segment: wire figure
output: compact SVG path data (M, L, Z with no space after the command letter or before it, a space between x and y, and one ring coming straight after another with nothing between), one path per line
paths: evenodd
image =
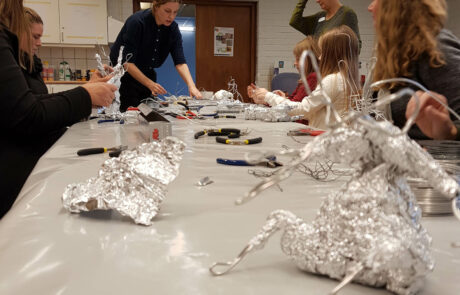
M450 177L434 159L416 143L407 137L407 132L413 124L418 113L418 99L416 111L401 130L386 121L378 122L365 113L352 111L342 119L334 109L326 93L324 93L329 115L325 118L331 130L314 139L299 150L289 149L279 153L293 156L291 161L269 178L262 181L243 198L237 200L236 204L242 204L253 199L264 190L287 178L305 161L327 158L334 162L349 164L356 171L348 182L338 191L328 196L322 203L316 217L311 223L307 223L289 211L277 210L269 214L267 221L262 228L233 261L213 264L210 268L212 275L223 275L230 271L249 253L262 248L275 232L282 230L281 245L282 251L291 258L298 268L308 272L326 275L341 282L331 293L335 294L352 281L371 286L383 287L397 294L414 294L422 288L424 278L435 266L430 252L431 238L420 223L421 212L406 180L407 176L424 179L450 200L456 217L460 219L460 214L456 204L460 188L456 180ZM370 106L376 109L406 95L416 95L414 91L407 88L383 98ZM304 53L301 62L302 79L308 91L303 66L308 52ZM330 125L328 116L335 116L336 122ZM387 80L372 84L387 83L392 80Z
M243 102L243 98L241 94L238 91L238 87L236 83L236 80L232 77L230 77L230 81L228 83L228 91L232 93L234 95L234 99L238 100L239 101Z

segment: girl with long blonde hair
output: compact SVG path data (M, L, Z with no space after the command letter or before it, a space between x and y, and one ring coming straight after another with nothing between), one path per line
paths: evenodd
M374 0L369 6L369 10L373 15L376 32L376 46L375 50L377 59L374 72L374 81L402 77L415 80L430 90L446 96L449 106L457 112L460 112L460 85L459 81L460 73L460 43L456 36L444 28L447 16L447 6L445 0L413 0L409 1L393 0ZM403 127L406 121L405 112L409 97L398 100L391 104L390 117L398 127ZM384 86L386 90L393 92L402 87L411 86L398 83L390 83ZM415 138L423 138L422 133L414 126L408 134Z
M337 112L342 116L349 111L355 106L354 97L359 94L360 90L358 66L358 60L359 42L355 33L348 26L340 26L329 31L320 37L319 44L321 53L320 62L320 73L323 78L321 82L311 94L307 96L300 102L292 102L280 96L270 92L265 92L260 89L256 90L254 101L262 104L266 103L272 106L280 104L288 104L293 108L290 115L303 115L303 119L308 120L310 126L322 129L327 129L326 119L331 123L335 122L335 117L326 118L327 113L327 102L324 93L330 98L333 105Z
M303 51L307 50L311 51L314 56L319 57L320 55L320 51L318 43L316 39L311 36L307 36L306 38L298 42L294 47L293 52L295 59L294 67L300 72L299 63ZM273 93L287 98L292 101L300 102L304 97L308 95L303 83L300 79L296 88L292 93L291 92L288 96L281 90L274 89ZM311 89L315 89L317 85L317 78L312 65L309 61L305 66L305 73L308 84ZM253 99L258 88L255 84L252 84L247 87L247 93L249 98ZM268 92L265 88L264 90Z

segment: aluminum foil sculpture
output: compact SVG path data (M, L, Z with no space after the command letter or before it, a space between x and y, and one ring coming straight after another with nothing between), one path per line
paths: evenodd
M98 176L81 183L68 185L62 197L63 205L69 212L77 213L84 211L113 209L125 216L130 216L137 224L152 225L152 219L156 216L165 197L167 185L175 179L179 171L179 166L185 147L183 142L173 137L169 137L161 141L142 144L133 150L125 151L117 158L112 158L104 162Z
M262 182L244 198L237 200L238 205L248 201L267 188L290 176L295 168L305 160L328 159L334 162L348 164L355 169L354 175L339 191L328 196L323 202L315 219L309 224L290 212L282 210L273 211L261 230L248 244L236 259L231 262L214 264L209 270L215 275L221 275L226 273L238 264L245 255L264 246L270 236L282 229L281 247L284 253L289 256L300 269L308 272L325 275L338 280L344 280L333 291L333 295L351 281L366 285L385 288L397 294L414 294L422 288L425 276L432 271L434 264L430 251L431 238L420 223L421 212L405 178L411 176L425 179L446 197L453 200L452 204L456 211L455 200L459 191L459 185L440 166L436 161L415 142L409 139L406 134L416 115L410 119L402 132L387 121L377 122L369 116L358 113L351 113L332 127L329 131L317 137L298 152L291 164L284 167L272 177ZM393 101L403 95L414 95L413 90L405 89L378 102L376 106ZM223 266L228 267L221 272L217 268ZM334 110L330 109L329 114L334 116ZM325 101L329 108L333 105Z
M257 105L252 104L246 107L244 111L244 115L246 120L259 120L267 122L290 122L298 120L302 118L302 116L294 116L288 115L292 109L292 107L286 104L280 104L272 107L268 107Z
M119 55L117 60L117 64L113 67L112 78L106 83L115 85L119 88L121 84L121 79L124 75L125 71L124 65L122 61L123 59L123 54L124 46L120 46ZM110 106L105 109L105 114L113 117L117 117L121 116L120 109L120 95L118 89L115 94L115 98ZM107 75L102 62L101 56L97 52L95 55L98 69L103 77ZM126 62L128 62L131 56L129 54L126 58Z
M222 100L233 101L234 96L233 93L230 92L225 90L218 90L213 96L213 100Z

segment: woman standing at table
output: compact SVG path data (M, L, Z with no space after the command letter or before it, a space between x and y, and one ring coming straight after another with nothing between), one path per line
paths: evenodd
M374 72L374 81L392 78L402 77L415 80L431 91L436 92L446 97L449 106L456 112L460 114L460 42L457 37L444 28L447 15L446 10L447 6L445 0L413 0L409 1L393 0L374 0L368 7L373 16L376 33L376 54L377 60ZM406 121L405 112L410 97L406 97L391 103L391 110L388 115L398 127L403 127ZM394 83L386 85L382 90L396 91L403 87L412 87L412 85ZM408 133L412 138L426 138L415 125Z
M342 5L339 0L315 0L321 7L322 11L305 17L303 15L304 10L308 0L299 0L299 1L294 10L289 25L307 36L312 35L317 39L326 32L336 27L345 25L351 28L355 33L359 41L359 52L361 49L361 45L362 43L360 38L357 15L352 8Z
M31 70L33 66L33 57L26 51L32 47L32 39L30 25L25 16L23 0L0 0L0 107L3 111L0 122L0 218L10 209L25 181L41 155L50 147L43 142L44 137L51 132L73 124L88 116L91 112L91 105L105 106L110 105L114 97L115 86L100 82L90 83L65 92L53 94L39 99L31 91L24 76L23 69Z
M160 84L156 83L157 79L155 69L161 66L169 54L171 54L176 69L188 87L190 96L198 98L201 98L201 94L196 87L191 75L184 56L182 44L182 37L178 25L174 20L180 7L181 0L155 0L153 3L153 8L137 12L128 18L111 49L110 57L112 64L116 64L120 47L125 46L123 54L126 63L127 73L121 78L120 95L120 99L121 103L120 110L124 111L130 106L136 106L144 99L151 95L166 94L167 92Z

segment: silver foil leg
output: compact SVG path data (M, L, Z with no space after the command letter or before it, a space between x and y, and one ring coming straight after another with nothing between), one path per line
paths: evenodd
M263 248L270 237L279 230L283 229L290 225L291 227L296 224L299 219L292 213L288 211L280 210L276 210L271 213L268 217L266 223L255 237L251 239L247 245L233 261L227 262L217 262L212 265L209 269L212 274L216 276L224 275L230 271L239 264L246 255L254 250L258 250ZM215 268L227 265L227 269L220 271Z

